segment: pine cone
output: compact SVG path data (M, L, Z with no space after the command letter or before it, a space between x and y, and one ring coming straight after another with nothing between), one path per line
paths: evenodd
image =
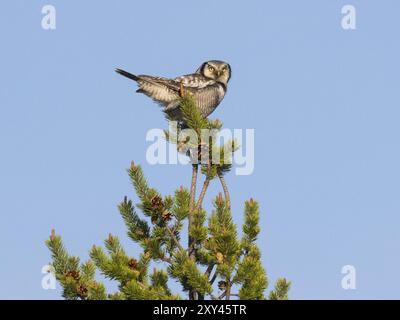
M162 214L162 218L164 221L165 222L170 221L172 218L172 216L170 212L166 210L166 212L165 210Z
M87 297L88 289L82 284L80 284L77 288L77 293L80 298L85 298Z
M132 259L129 260L128 264L129 268L133 270L137 270L138 264L137 260L132 258Z
M64 275L66 277L71 277L75 280L79 280L80 278L80 274L78 270L68 270L70 271L66 271Z
M159 212L163 209L164 206L163 201L161 197L157 195L155 195L151 200L151 207L152 211Z
M218 283L218 287L220 290L224 290L226 287L226 281L219 281Z
M143 230L142 230L138 228L136 229L135 230L135 234L138 236L143 236L144 234Z

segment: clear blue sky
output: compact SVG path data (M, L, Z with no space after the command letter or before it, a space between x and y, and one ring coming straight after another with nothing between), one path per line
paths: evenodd
M260 201L262 230L259 241L270 282L283 275L293 282L290 298L311 299L400 298L400 196L400 158L399 33L399 1L236 1L37 1L3 0L0 15L1 54L0 67L0 298L59 299L59 291L41 289L41 268L51 260L44 242L53 227L61 234L70 252L85 259L92 244L101 244L110 232L120 236L130 254L137 254L137 249L127 239L125 229L116 207L125 194L136 200L125 170L132 159L141 164L150 182L164 194L172 193L177 184L188 185L190 168L179 166L149 166L145 160L145 134L149 128L164 128L166 123L158 107L145 97L134 93L134 85L112 72L116 66L138 73L174 76L194 71L201 62L210 59L222 59L230 62L233 72L228 94L213 116L221 119L227 128L254 128L256 141L254 174L250 176L226 176L232 192L234 221L241 225L244 200L253 197ZM344 4L354 4L357 10L357 31L344 31L341 27L341 9ZM41 27L41 7L50 3L57 8L57 30L45 32ZM345 291L341 287L341 267L347 264L355 265L357 272L357 289ZM220 188L215 182L210 190L215 194Z

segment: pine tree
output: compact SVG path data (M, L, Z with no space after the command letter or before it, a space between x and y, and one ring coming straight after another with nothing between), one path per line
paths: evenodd
M172 143L176 143L178 151L186 154L192 161L192 176L190 188L179 187L173 195L163 196L155 189L149 186L140 166L132 162L128 173L139 200L135 206L126 196L119 205L118 209L126 225L128 237L142 248L142 253L137 258L127 255L116 236L110 234L104 242L105 249L99 246L93 246L89 253L90 259L82 264L79 258L68 254L59 235L52 230L50 238L46 243L51 252L55 276L63 288L63 297L67 299L103 300L108 299L183 299L178 295L173 294L167 285L170 278L178 280L182 287L182 291L191 299L197 300L210 299L266 299L265 292L268 285L267 275L262 265L260 251L256 243L260 231L258 202L252 199L245 202L243 232L242 238L238 239L237 228L232 219L230 196L224 175L230 171L232 156L237 148L236 141L229 141L221 146L214 144L215 137L223 125L217 120L202 119L191 96L182 94L181 105L183 120L178 123L175 132L166 132L166 138ZM213 202L214 208L209 217L203 207L204 197L212 180L219 180L224 194L219 193ZM288 299L290 284L286 279L280 278L267 298L273 300ZM104 285L96 280L96 271L118 283L118 293L107 293ZM196 139L177 139L184 129L192 129L196 134ZM150 275L149 268L151 262L165 262L168 266L167 270L155 269ZM196 194L199 171L205 177L198 198ZM186 224L188 228L188 240L181 239L181 233ZM137 209L142 212L143 217L139 216Z

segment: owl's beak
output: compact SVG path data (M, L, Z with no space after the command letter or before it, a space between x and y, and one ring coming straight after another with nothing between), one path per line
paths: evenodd
M221 71L217 71L217 76L220 77L222 73Z

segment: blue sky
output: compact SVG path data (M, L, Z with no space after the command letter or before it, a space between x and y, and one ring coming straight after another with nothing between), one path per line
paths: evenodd
M145 152L149 144L144 138L148 129L165 127L166 123L158 107L145 97L134 93L134 85L114 73L115 66L135 73L174 76L192 72L205 60L222 59L231 63L233 75L227 96L212 117L221 119L228 128L255 128L255 172L249 176L227 175L231 191L234 221L241 226L244 200L252 197L260 201L262 230L259 242L271 284L281 275L294 282L289 297L299 299L320 299L399 298L400 240L400 213L399 82L399 1L250 1L246 2L220 1L37 1L3 0L0 16L1 54L0 94L0 298L58 299L60 290L42 290L41 285L41 268L51 260L44 242L53 227L62 236L70 252L85 259L92 244L101 244L110 232L120 237L130 254L137 254L137 247L127 240L125 228L116 207L125 194L136 200L125 170L132 159L142 165L150 183L166 195L180 184L189 185L190 168L173 165L152 166L146 163ZM341 7L350 3L357 8L357 30L346 31L341 28ZM41 7L46 4L55 5L57 12L57 30L46 31L41 28ZM357 272L357 290L341 289L341 267L348 264L354 265ZM219 190L218 183L213 183L209 192L216 194Z

